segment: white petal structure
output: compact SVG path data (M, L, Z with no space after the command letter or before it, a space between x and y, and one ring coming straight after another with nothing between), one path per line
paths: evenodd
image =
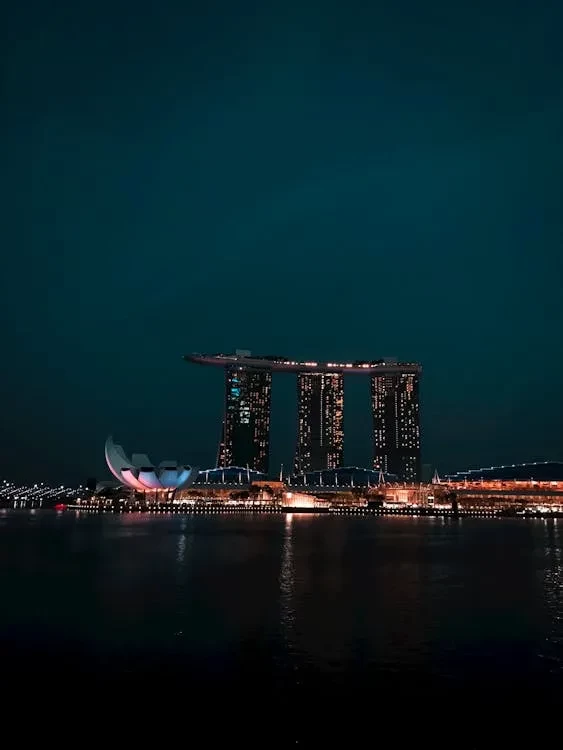
M179 465L174 461L163 461L158 467L154 466L146 454L135 454L129 459L120 445L115 444L111 436L106 439L105 450L105 456L108 467L119 482L139 491L163 490L170 491L192 485L199 474L199 470L194 467Z

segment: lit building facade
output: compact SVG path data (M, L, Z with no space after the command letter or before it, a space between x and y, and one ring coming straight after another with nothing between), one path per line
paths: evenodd
M267 474L269 466L269 443L272 375L270 371L253 369L242 366L225 367L225 407L221 439L219 446L217 463L217 467L239 466Z
M371 391L373 426L373 443L374 467L380 469L384 472L397 475L400 482L420 482L421 470L419 401L419 374L415 372L399 372L371 376Z
M168 499L177 489L190 486L194 483L200 470L189 466L180 465L175 461L162 461L157 467L146 454L132 454L131 459L126 455L122 446L115 444L111 436L106 439L105 450L106 464L119 483L139 492L147 492L164 493L161 498Z
M370 377L373 422L374 468L387 476L393 475L399 482L419 482L421 475L419 411L419 379L422 367L417 362L399 362L389 359L320 362L296 360L281 356L257 356L246 350L238 350L230 354L214 354L194 353L183 356L187 362L225 369L225 410L217 463L218 467L235 466L268 473L271 388L273 372L297 375L298 399L298 422L294 469L296 475L343 468L343 395L344 376Z
M339 373L316 373L302 372L297 374L298 408L298 430L294 469L297 474L326 469L336 469L342 465L343 457L343 375Z

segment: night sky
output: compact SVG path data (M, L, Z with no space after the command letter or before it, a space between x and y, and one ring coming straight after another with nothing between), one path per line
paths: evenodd
M0 305L3 332L1 476L15 480L80 482L91 476L106 478L102 444L109 433L129 451L146 451L156 461L172 457L204 467L214 465L222 407L222 372L183 363L184 352L248 350L316 360L394 357L423 362L422 407L423 461L444 471L491 464L563 458L562 250L563 230L563 2L494 0L361 2L247 1L79 3L13 2L0 23L2 108L0 233L3 260ZM345 461L366 465L371 457L368 379L349 379L345 404ZM295 437L295 379L282 375L273 381L272 465L291 464Z

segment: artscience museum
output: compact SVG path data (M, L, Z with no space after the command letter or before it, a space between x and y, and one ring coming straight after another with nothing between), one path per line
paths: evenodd
M179 489L191 486L195 481L199 473L198 469L190 466L180 465L175 461L164 460L158 466L154 465L147 455L134 453L129 459L122 447L114 442L111 436L106 439L105 450L105 458L110 471L119 482L139 492L165 492L170 494Z

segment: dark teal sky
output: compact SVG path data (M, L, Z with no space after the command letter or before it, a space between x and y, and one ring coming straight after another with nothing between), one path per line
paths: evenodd
M369 3L241 2L78 3L14 2L0 25L2 105L0 238L3 262L0 308L3 335L1 475L14 479L82 481L87 475L105 476L102 445L109 432L128 449L206 466L214 463L222 401L222 374L182 363L183 352L248 348L256 352L323 359L396 357L423 362L423 460L445 470L507 462L563 458L562 294L563 186L563 3L482 1ZM345 417L347 462L367 464L370 456L368 382L349 381ZM291 462L295 432L293 379L279 377L274 384L272 462Z

